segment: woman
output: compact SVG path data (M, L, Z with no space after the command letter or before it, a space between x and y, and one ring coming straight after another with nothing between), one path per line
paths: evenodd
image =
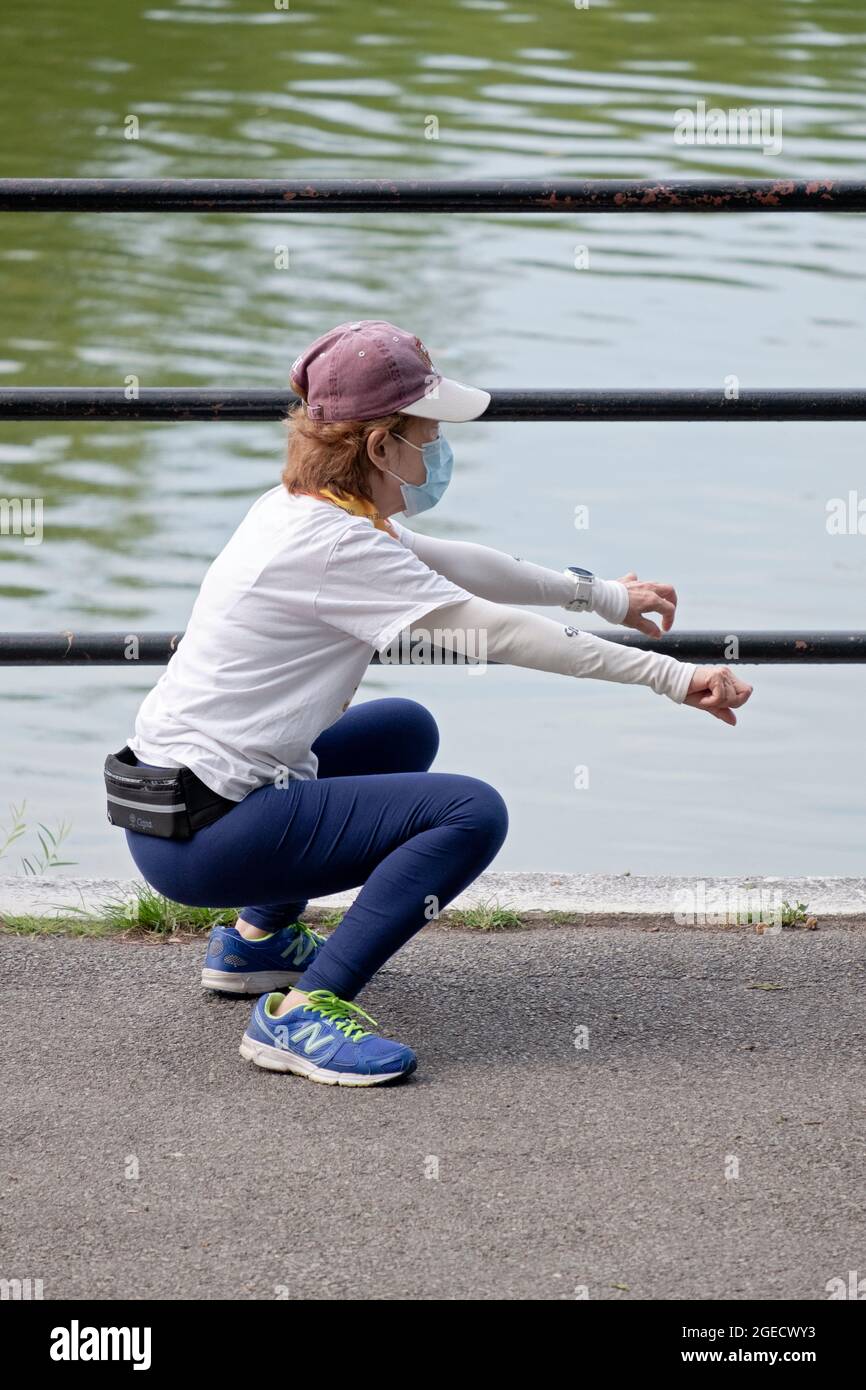
M456 649L469 632L479 637L488 659L553 672L643 685L730 722L752 691L725 668L693 667L662 654L632 650L508 604L550 605L585 612L659 636L646 612L660 612L665 630L673 623L677 598L670 585L601 580L582 570L550 571L477 545L421 537L391 519L399 512L412 516L439 502L451 475L452 455L439 423L475 419L488 407L489 394L440 376L419 339L381 320L343 324L319 338L293 363L292 385L304 402L291 415L289 455L281 484L257 500L205 577L181 645L141 707L129 745L106 764L110 819L125 826L132 857L147 882L176 901L203 906L243 905L236 925L212 931L201 982L213 990L260 994L240 1054L260 1066L332 1084L369 1086L407 1075L417 1066L412 1049L373 1032L374 1022L352 1001L381 965L492 862L506 835L507 812L499 792L473 777L428 771L439 747L436 725L424 707L404 699L379 699L348 708L374 650L383 651L403 630L419 625ZM364 885L338 927L325 941L300 923L306 900Z

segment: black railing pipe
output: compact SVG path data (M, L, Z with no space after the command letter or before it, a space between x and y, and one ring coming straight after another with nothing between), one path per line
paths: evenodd
M484 421L747 421L866 420L866 388L804 388L742 389L730 400L721 388L677 389L625 389L585 390L493 389L491 404L480 418ZM239 389L141 388L131 400L124 388L56 387L0 388L0 420L183 421L187 420L232 421L265 421L282 419L299 398L289 391L260 388Z
M639 634L611 628L598 634L613 642L646 650L657 650L681 659L703 663L738 664L835 664L866 663L866 630L817 631L813 630L724 632L718 631L685 631L656 641ZM23 632L0 632L0 666L28 666L165 665L176 649L184 633L119 631L111 632ZM378 664L463 664L449 652L429 647L422 639L413 644L407 640L393 643L393 661L387 657Z
M150 212L241 213L530 213L813 212L866 212L866 182L823 178L618 180L534 179L436 180L365 179L178 179L162 180L37 178L33 179L0 179L0 211L46 212L65 211L112 213Z

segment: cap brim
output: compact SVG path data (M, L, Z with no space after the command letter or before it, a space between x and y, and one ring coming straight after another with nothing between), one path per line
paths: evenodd
M450 423L470 421L482 415L491 401L490 393L479 388L464 385L450 378L442 377L437 385L430 387L428 392L418 400L401 408L401 413L417 417Z

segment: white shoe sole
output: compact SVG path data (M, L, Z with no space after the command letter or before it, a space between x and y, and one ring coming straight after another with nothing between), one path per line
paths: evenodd
M240 1056L264 1069L284 1073L291 1073L322 1084L358 1087L368 1087L384 1083L405 1075L403 1071L373 1076L362 1074L332 1072L316 1066L313 1062L285 1050L259 1042L245 1034L239 1048Z
M252 994L259 995L276 991L282 991L294 985L300 977L300 971L267 971L246 973L232 972L224 972L216 969L204 968L201 974L201 984L203 988L231 994Z

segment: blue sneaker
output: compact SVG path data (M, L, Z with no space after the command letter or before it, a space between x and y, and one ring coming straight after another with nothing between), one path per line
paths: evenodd
M289 987L295 984L303 971L315 960L325 938L301 923L294 923L260 940L246 940L235 927L215 926L210 937L200 983L205 988L236 994L256 994Z
M361 1087L377 1085L410 1075L417 1067L417 1058L410 1048L363 1029L356 1016L375 1022L356 1005L342 1000L327 990L314 990L308 994L308 1003L294 1008L280 1018L273 1014L285 996L279 993L272 993L258 1000L240 1046L240 1056L267 1070L293 1073L324 1084Z

